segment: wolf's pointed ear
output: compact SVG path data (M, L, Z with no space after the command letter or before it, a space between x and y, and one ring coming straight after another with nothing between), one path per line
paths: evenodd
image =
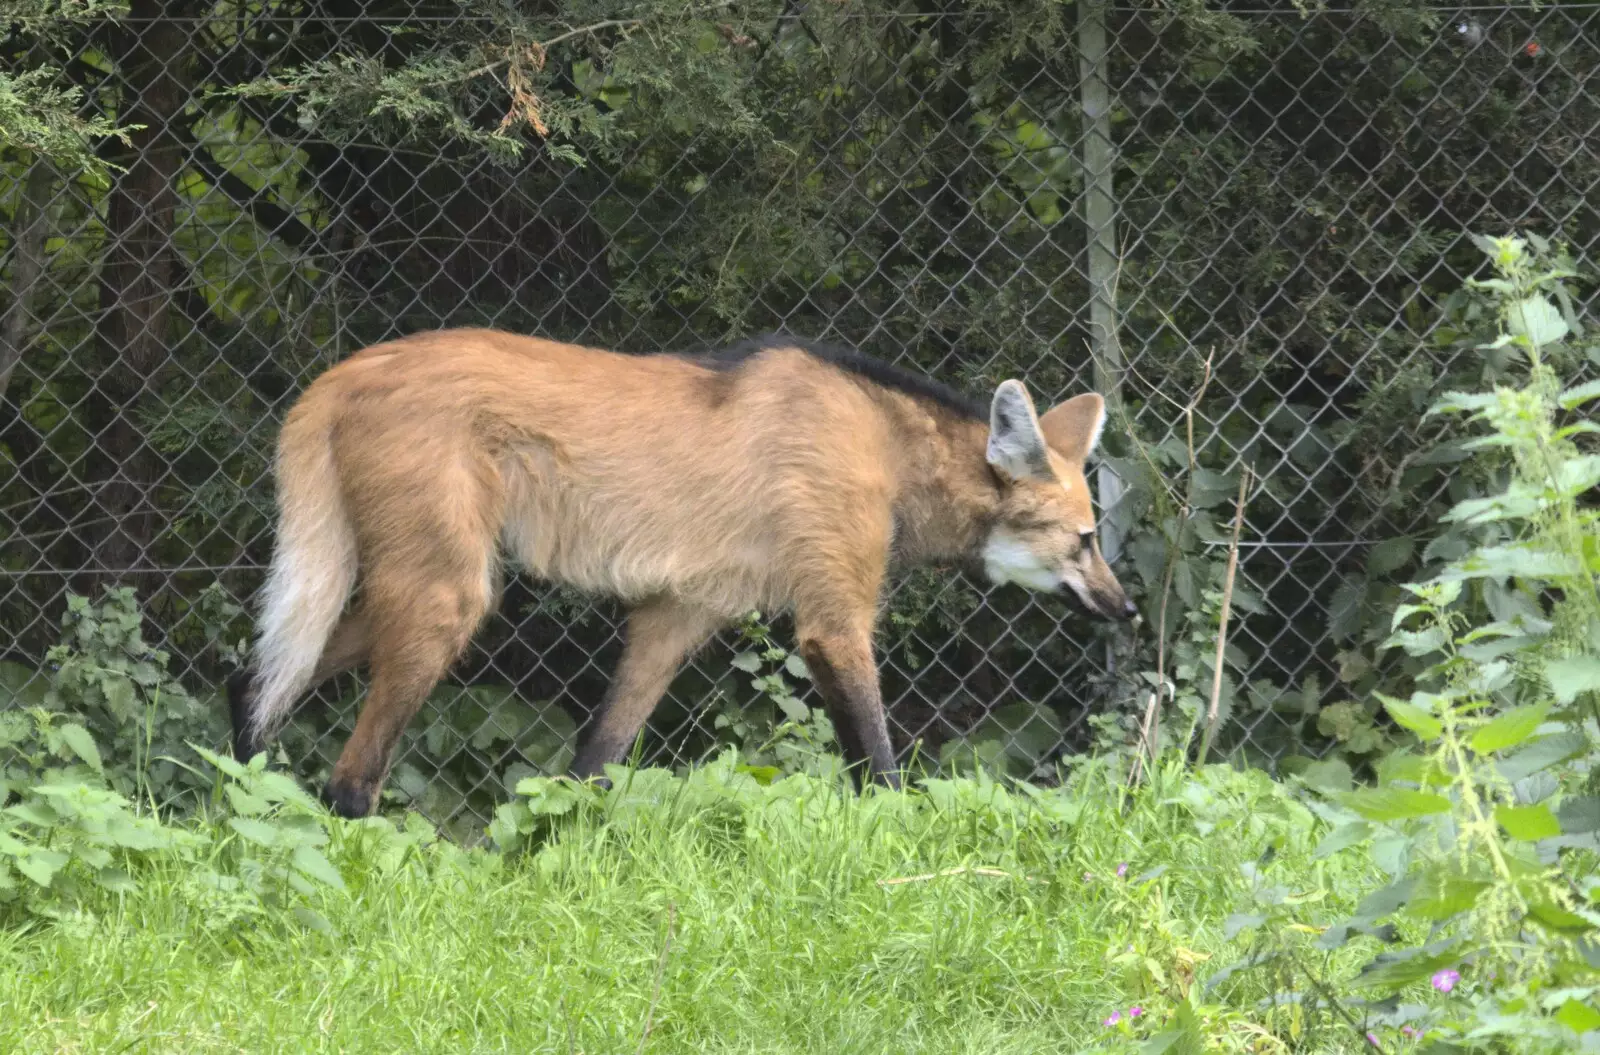
M1100 394L1086 393L1065 401L1050 410L1039 419L1039 425L1050 446L1062 457L1073 464L1082 465L1097 447L1106 417L1105 401Z
M991 423L986 455L989 464L1013 479L1047 479L1052 476L1045 436L1030 397L1021 382L1008 379L997 388L991 405Z

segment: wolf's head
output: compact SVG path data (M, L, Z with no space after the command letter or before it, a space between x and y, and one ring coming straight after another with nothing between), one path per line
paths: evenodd
M1090 392L1067 400L1039 416L1025 387L1017 380L1007 380L996 389L991 408L987 459L1001 481L1002 495L999 513L981 551L986 572L995 583L1014 583L1037 591L1074 594L1093 614L1108 619L1129 619L1137 612L1099 550L1091 492L1084 472L1086 460L1097 445L1106 414L1103 397Z

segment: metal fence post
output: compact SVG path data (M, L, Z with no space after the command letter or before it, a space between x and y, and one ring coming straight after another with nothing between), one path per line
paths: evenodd
M1078 5L1078 37L1082 123L1083 215L1086 234L1094 383L1107 402L1108 419L1117 417L1120 411L1120 384L1123 362L1118 336L1116 294L1118 259L1116 239L1116 202L1114 186L1114 150L1110 126L1110 92L1106 77L1108 60L1106 6L1101 0L1087 0ZM1104 460L1096 470L1096 487L1101 513L1101 546L1106 559L1113 562L1120 556L1122 539L1113 515L1123 492L1122 481Z

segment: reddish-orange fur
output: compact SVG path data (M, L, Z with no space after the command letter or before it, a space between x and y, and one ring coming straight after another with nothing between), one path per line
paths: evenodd
M279 542L266 592L255 681L234 686L236 753L253 754L308 685L366 661L372 666L371 692L325 792L340 813L362 816L375 806L399 735L497 601L504 552L537 577L620 598L627 606L626 648L605 702L574 761L575 774L591 777L624 754L686 656L723 625L752 609L793 611L800 649L833 716L847 757L887 783L896 782L870 640L889 564L980 558L993 576L1043 588L1070 588L1101 616L1126 618L1132 609L1093 541L1093 512L1083 468L1105 415L1099 396L1078 396L1039 418L1019 383L1002 385L987 422L920 394L864 377L793 344L776 343L734 365L713 366L676 356L639 357L485 330L428 332L367 348L318 377L287 415L278 450Z

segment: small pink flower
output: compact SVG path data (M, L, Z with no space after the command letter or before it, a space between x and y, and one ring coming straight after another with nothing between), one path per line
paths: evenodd
M1093 873L1086 871L1083 875L1083 881L1088 882L1093 879Z
M1432 975L1431 984L1436 990L1443 993L1450 993L1460 978L1459 973L1453 969L1446 968Z
M1116 870L1116 874L1119 879L1125 877L1128 865L1124 862L1119 864Z
M1122 1016L1120 1011L1114 1011L1103 1023L1103 1025L1109 1027L1117 1025L1121 1020Z
M1375 1033L1369 1031L1366 1035L1366 1038L1369 1044L1374 1047L1380 1047L1380 1043Z
M1408 1037L1414 1037L1419 1035L1419 1033L1415 1028L1408 1025L1401 1026L1401 1033Z
M1142 1007L1136 1005L1130 1008L1128 1014L1130 1018L1136 1018L1142 1015L1144 1011Z

